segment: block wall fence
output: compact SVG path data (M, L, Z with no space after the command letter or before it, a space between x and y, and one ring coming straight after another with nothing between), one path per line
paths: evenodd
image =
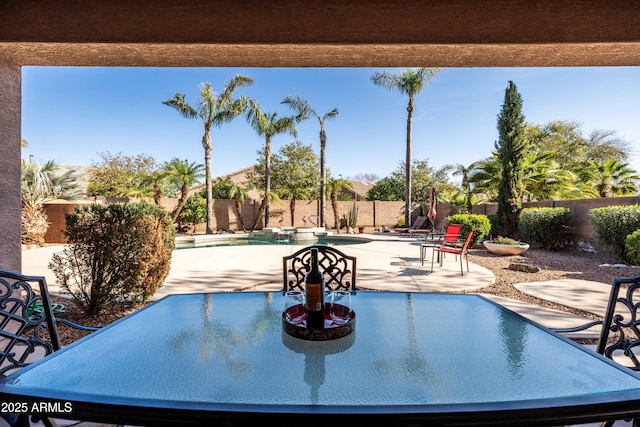
M532 207L568 207L572 214L573 238L593 243L595 238L588 215L591 209L609 206L640 204L640 196L607 198L549 201L523 203L523 208ZM384 227L393 229L399 220L404 217L404 202L372 201L358 201L358 226L365 226L367 231ZM287 199L271 204L270 227L294 226L313 226L317 224L319 212L319 201L298 200L295 204L295 217L291 222L290 203ZM72 212L76 203L64 203L57 202L45 204L45 208L51 224L45 237L46 243L65 243L65 214ZM217 199L214 203L214 228L224 230L239 230L234 200ZM242 205L242 213L246 229L251 230L260 207L260 200L249 200ZM497 203L474 205L471 213L490 215L497 213ZM452 213L455 205L441 202L437 207L436 224ZM325 215L328 228L335 229L335 222L331 202L327 199ZM338 218L348 214L354 203L353 201L338 201ZM94 200L81 203L136 202L140 199L120 199L100 197ZM177 203L177 199L163 199L160 205L170 211ZM412 221L423 212L419 203L414 203L412 210ZM196 228L195 233L204 233L205 225L200 223ZM188 227L188 232L194 232L193 227ZM341 233L347 232L342 228Z

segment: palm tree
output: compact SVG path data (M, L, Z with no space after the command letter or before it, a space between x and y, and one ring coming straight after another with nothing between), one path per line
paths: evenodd
M44 238L49 225L48 219L43 207L44 203L52 199L73 200L81 198L84 194L80 188L77 179L77 174L75 170L62 170L53 160L41 164L31 157L28 161L23 159L21 165L21 185L22 207L21 217L22 225L22 241L26 244L35 243L39 245L44 244Z
M229 122L244 112L248 101L246 97L233 98L233 92L241 87L253 84L253 79L247 76L238 74L226 83L223 92L219 95L214 92L208 82L202 83L199 88L200 96L197 107L193 107L185 101L185 95L176 93L172 99L163 101L163 104L173 107L185 118L200 118L204 125L204 133L202 139L202 143L205 153L205 181L207 208L206 234L213 234L213 205L211 173L211 152L213 146L210 131L212 126L219 127L223 124Z
M141 183L141 187L145 189L145 196L150 193L156 205L160 205L160 201L165 193L166 182L168 175L166 169L158 169L143 177Z
M325 215L326 193L326 143L327 139L324 125L325 121L337 117L338 113L337 107L321 116L315 110L305 99L299 96L287 96L283 102L288 105L301 116L308 117L310 114L315 116L318 120L320 125L320 227L326 227Z
M327 186L327 190L330 194L330 198L334 215L334 222L336 231L339 235L340 224L337 199L338 201L338 194L343 191L352 191L353 189L351 184L346 180L342 178L329 178Z
M425 82L429 82L440 72L439 68L424 68L408 69L402 73L391 74L386 71L374 73L371 79L375 85L385 87L391 91L397 90L402 94L408 95L409 99L407 109L406 149L405 170L405 223L407 227L410 225L411 211L411 164L412 166L411 152L412 116L415 105L415 96L423 89Z
M523 201L554 199L562 197L574 198L579 195L579 190L576 189L575 182L576 178L573 172L564 169L560 167L555 159L555 153L549 151L545 151L540 153L527 152L523 160L522 190Z
M250 197L246 189L238 184L234 183L229 192L229 197L233 199L235 203L236 213L242 231L246 231L242 214L242 204Z
M196 164L195 162L189 163L188 160L182 160L178 158L174 158L166 163L166 170L169 177L176 185L180 187L180 195L177 207L174 210L171 214L171 217L174 222L177 221L179 214L186 203L189 196L189 188L198 182L203 176L203 172L204 166L201 164Z
M474 185L476 194L483 194L488 201L495 202L497 199L498 192L502 171L502 164L496 153L493 155L477 162L477 166L474 170L468 177L469 182Z
M271 143L271 138L276 135L286 133L296 137L297 133L295 126L296 121L301 121L302 117L287 117L277 118L277 113L264 113L259 105L255 102L251 102L248 107L247 112L247 121L257 134L265 137L265 183L263 204L264 210L265 227L269 226L270 205L269 194L271 193L270 184L270 167L272 150Z
M479 162L474 162L467 166L461 164L449 165L445 168L452 171L453 176L462 176L461 187L461 191L460 193L463 199L463 202L469 212L471 212L474 199L475 190L471 184L470 177L475 171L479 165Z
M618 162L615 158L602 163L591 161L581 169L579 176L582 181L589 184L595 191L599 197L606 197L630 195L637 193L637 184L640 179L636 171L631 168L628 164Z

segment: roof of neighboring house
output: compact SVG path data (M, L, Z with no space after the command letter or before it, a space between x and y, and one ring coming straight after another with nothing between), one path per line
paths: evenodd
M375 181L352 180L348 180L351 185L353 190L350 192L357 195L359 199L364 199L371 188L375 185Z
M213 179L223 179L229 177L234 184L243 184L247 182L246 174L254 171L255 167L253 165L238 170L230 173L226 175L220 176ZM189 195L192 195L200 191L204 188L205 184L203 183L194 186L190 188ZM258 191L253 189L248 191L249 197L255 200L259 200L260 198Z

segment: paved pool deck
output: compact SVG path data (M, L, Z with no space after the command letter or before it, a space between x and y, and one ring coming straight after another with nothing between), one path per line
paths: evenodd
M336 246L342 251L357 258L357 284L358 288L386 291L421 292L444 292L475 291L495 282L495 275L485 268L469 262L469 272L464 261L464 277L460 273L460 259L449 254L445 258L441 268L436 261L431 272L431 251L427 250L427 258L422 266L420 259L421 237L392 233L373 233L356 236L371 239L368 243ZM175 250L172 257L171 270L163 285L151 299L156 300L170 294L183 293L278 290L282 288L282 257L299 250L304 245L248 245L244 246L217 246ZM576 279L551 282L531 282L517 285L518 289L543 299L581 308L587 307L595 313L604 313L610 285ZM555 328L576 326L585 322L584 318L566 313L491 295L485 296L547 327ZM23 274L46 276L51 292L60 292L55 276L47 267L52 255L64 247L49 246L22 251Z

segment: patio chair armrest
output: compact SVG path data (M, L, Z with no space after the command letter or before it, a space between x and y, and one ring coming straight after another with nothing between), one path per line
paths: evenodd
M590 328L595 327L593 326L603 325L603 321L594 321L576 327L570 328L565 328L551 329L552 331L563 334L565 333L569 333L583 331Z

